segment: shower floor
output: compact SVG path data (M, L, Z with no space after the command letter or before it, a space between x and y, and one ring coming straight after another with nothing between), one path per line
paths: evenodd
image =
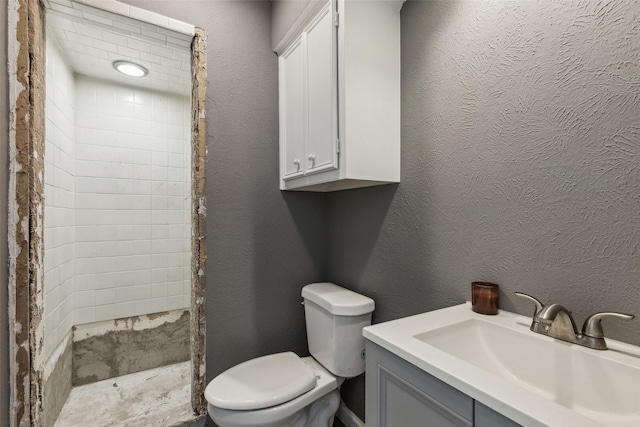
M72 388L69 396L56 422L53 427L84 427L90 425L94 427L168 427L176 425L186 425L186 421L194 419L190 403L191 385L190 361L176 364L160 367Z

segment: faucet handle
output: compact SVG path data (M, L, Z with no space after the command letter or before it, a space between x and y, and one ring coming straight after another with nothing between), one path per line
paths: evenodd
M607 317L614 317L625 320L630 320L634 319L634 315L622 313L612 312L599 312L601 313L596 313L588 317L585 321L583 325L582 332L583 335L593 338L604 338L603 330L601 323L602 318Z
M544 308L544 304L542 304L539 300L532 296L524 293L519 292L515 292L514 294L519 297L521 297L527 299L531 301L535 304L535 310L533 315L534 319L540 311Z

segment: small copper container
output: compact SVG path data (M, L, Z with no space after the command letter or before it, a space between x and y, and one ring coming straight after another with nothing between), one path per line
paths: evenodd
M496 284L485 282L471 282L472 302L472 310L478 313L488 315L494 315L498 314L499 302L499 286Z

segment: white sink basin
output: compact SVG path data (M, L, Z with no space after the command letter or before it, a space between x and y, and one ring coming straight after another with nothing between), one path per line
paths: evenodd
M532 319L502 311L496 316L485 316L472 312L469 303L372 326L365 329L365 337L455 387L488 406L523 425L576 426L640 426L640 348L608 339L609 350L603 351L589 349L533 333L528 329Z

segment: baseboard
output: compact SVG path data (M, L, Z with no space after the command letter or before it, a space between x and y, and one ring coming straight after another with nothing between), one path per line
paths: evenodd
M345 402L341 400L340 405L336 414L336 415L345 426L346 427L366 427L363 421L359 419L357 415L356 415L346 406Z

